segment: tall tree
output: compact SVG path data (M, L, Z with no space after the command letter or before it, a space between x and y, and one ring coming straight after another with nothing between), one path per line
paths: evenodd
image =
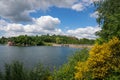
M98 16L97 21L100 25L102 29L102 30L96 33L96 35L100 36L100 37L103 41L107 41L113 37L114 36L118 37L120 40L120 1L118 0L99 0L99 1L95 3L95 6L98 8L96 9L99 13L99 18Z

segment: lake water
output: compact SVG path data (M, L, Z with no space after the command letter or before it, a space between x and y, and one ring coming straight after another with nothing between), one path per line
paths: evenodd
M0 69L3 69L5 63L10 63L14 61L19 61L23 63L26 68L32 68L39 63L41 63L46 66L52 67L56 66L57 67L61 65L67 61L67 57L73 54L76 50L77 49L65 47L58 47L44 46L40 46L28 47L24 47L10 46L6 46L0 45Z

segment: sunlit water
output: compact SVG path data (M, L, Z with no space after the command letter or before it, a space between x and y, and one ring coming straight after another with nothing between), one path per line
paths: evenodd
M23 63L26 68L30 69L37 65L39 63L41 63L46 66L52 67L56 66L57 67L61 65L67 61L68 56L72 55L77 50L73 48L63 47L57 47L45 46L41 46L25 47L9 46L0 45L0 69L5 69L3 68L5 63L10 63L14 61L18 61Z

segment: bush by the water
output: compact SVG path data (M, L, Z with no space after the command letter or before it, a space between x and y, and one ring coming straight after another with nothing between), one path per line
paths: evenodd
M97 80L95 79L100 80L120 80L120 41L119 39L115 37L116 38L114 38L107 43L105 43L101 45L96 44L91 50L90 50L88 59L85 61L79 61L77 65L75 66L76 70L77 70L75 74L75 78L79 80L90 80L88 79L92 80L90 79L95 80L93 79Z
M32 70L29 70L29 71L24 68L22 63L21 63L17 61L15 62L14 62L11 64L5 64L5 68L4 72L1 72L0 75L0 80L49 80L50 73L48 68L43 67L41 64L37 66L37 67Z

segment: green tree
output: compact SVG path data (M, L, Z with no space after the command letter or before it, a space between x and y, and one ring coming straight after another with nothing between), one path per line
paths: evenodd
M0 44L5 44L7 42L7 38L3 37L0 39Z
M102 28L102 30L97 32L96 35L100 36L101 39L99 40L102 40L104 42L109 40L113 37L115 36L119 38L120 40L120 1L118 0L101 0L97 2L96 1L95 5L97 9L96 9L99 13L99 17L97 19L98 24L99 23Z

